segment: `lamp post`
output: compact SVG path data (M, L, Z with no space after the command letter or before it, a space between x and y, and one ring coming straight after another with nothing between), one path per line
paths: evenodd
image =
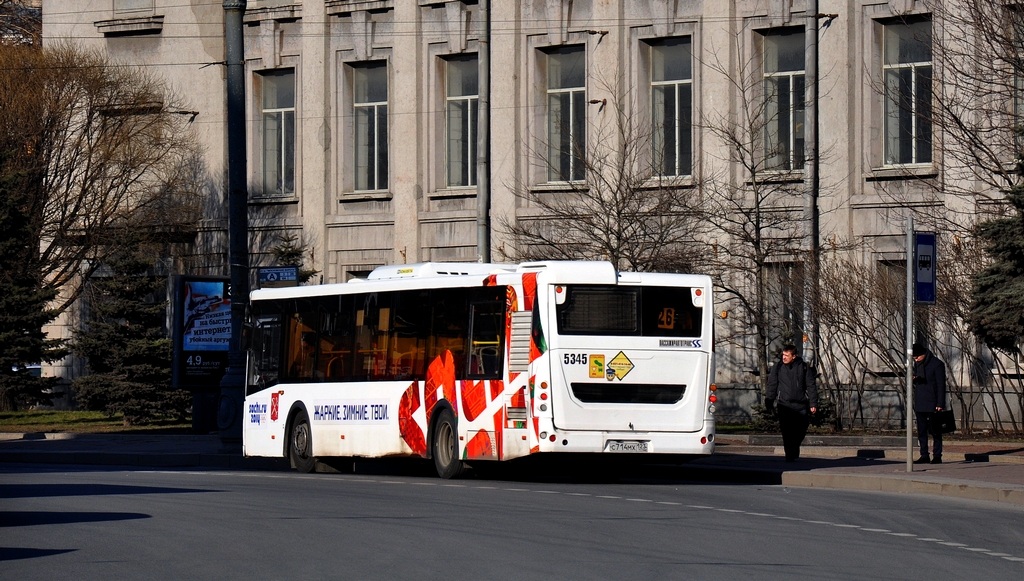
M227 73L226 86L226 123L228 154L227 166L228 238L229 243L228 260L230 273L231 335L228 358L228 365L221 383L221 394L218 413L218 428L223 442L241 440L241 413L245 375L245 355L242 348L242 328L249 291L248 231L245 105L243 18L247 0L223 0L225 45Z

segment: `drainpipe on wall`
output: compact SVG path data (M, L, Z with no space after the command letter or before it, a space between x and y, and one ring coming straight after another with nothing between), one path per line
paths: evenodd
M819 162L820 145L819 136L820 123L819 106L819 48L820 20L824 15L820 14L818 0L812 0L806 39L806 48L807 60L806 73L811 82L805 84L808 95L804 96L808 103L805 115L808 149L806 157L810 164L807 168L808 192L805 209L805 222L808 226L808 241L809 263L805 265L805 316L804 359L813 364L817 364L819 345L819 326L816 301L818 296L819 284L818 275L820 263L820 232L818 200L820 191Z
M477 261L483 263L491 262L490 233L490 208L491 204L490 161L490 43L491 36L490 0L481 0L479 4L480 17L486 29L479 42L478 67L478 93L477 179Z

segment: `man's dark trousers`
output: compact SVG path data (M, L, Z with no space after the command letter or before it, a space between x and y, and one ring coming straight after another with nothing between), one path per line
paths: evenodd
M777 410L780 427L782 434L786 459L790 461L799 458L801 445L806 435L809 424L808 409L794 410L779 403Z
M943 443L942 434L939 432L931 432L931 427L932 419L935 413L929 412L915 412L920 453L922 458L942 458ZM929 456L928 439L929 432L933 438L933 454Z

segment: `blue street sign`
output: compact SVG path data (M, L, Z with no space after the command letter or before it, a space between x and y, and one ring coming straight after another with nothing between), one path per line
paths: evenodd
M258 277L260 288L268 288L290 286L298 286L298 266L289 266L287 267L262 267L258 268Z
M936 299L936 264L937 260L936 243L936 234L932 232L914 232L914 276L915 302L921 304L934 304Z

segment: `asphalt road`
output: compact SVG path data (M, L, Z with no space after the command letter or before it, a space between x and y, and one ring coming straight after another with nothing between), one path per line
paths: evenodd
M946 498L790 488L764 485L729 485L686 482L666 477L627 479L522 478L515 480L488 478L448 481L407 471L370 474L298 474L293 472L130 470L59 466L0 464L0 578L6 579L377 579L846 579L867 580L1020 579L1024 573L1024 516L1020 508Z

